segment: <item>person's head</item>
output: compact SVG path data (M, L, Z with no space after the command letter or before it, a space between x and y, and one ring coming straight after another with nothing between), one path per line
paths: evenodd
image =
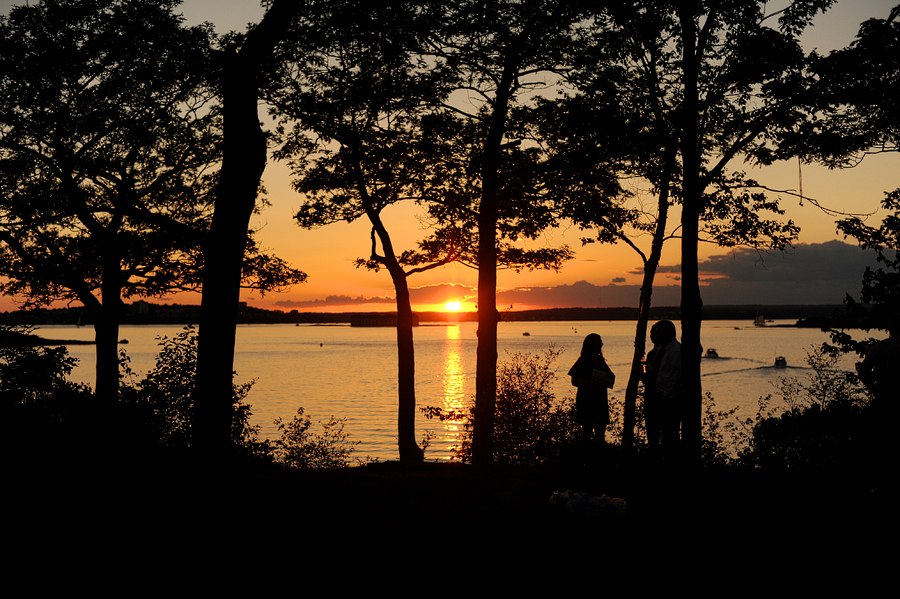
M602 339L597 333L588 334L584 340L581 352L581 356L586 357L600 355L603 346Z
M666 320L660 320L651 327L650 337L652 342L659 345L664 345L676 339L677 335L675 324L670 321Z

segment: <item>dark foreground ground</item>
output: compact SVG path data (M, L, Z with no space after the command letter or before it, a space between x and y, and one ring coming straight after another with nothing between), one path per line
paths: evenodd
M631 565L659 559L720 560L761 559L766 567L820 556L836 561L867 555L885 557L882 547L894 546L897 495L873 490L860 472L768 473L757 471L704 471L693 474L667 474L645 469L559 468L476 468L468 465L379 463L340 471L294 471L271 467L236 467L214 472L179 461L85 463L81 458L61 456L54 464L9 464L7 543L26 551L47 550L81 554L87 541L124 555L136 549L175 552L228 551L240 556L261 555L397 561L416 559L446 568L478 552L539 560L596 559ZM568 490L625 499L627 512L592 516L555 507L549 500L554 491Z

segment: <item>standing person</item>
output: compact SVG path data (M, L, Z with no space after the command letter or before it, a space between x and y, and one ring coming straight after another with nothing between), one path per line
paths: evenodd
M664 459L670 462L677 462L680 454L680 433L684 410L682 393L681 345L677 340L676 326L671 321L661 320L651 327L651 338L656 344L656 354L653 358L653 370L655 374L655 396L660 422Z
M648 445L650 459L656 462L659 458L661 431L661 404L656 387L656 381L659 365L664 349L660 342L659 327L655 325L650 328L650 338L654 347L647 355L644 365L642 380L644 384L643 403L642 409Z
M593 454L603 451L606 445L605 434L606 427L610 422L607 390L613 387L615 377L602 355L602 338L593 332L584 339L580 357L568 372L573 386L577 387L576 400L576 418L583 430L583 446Z

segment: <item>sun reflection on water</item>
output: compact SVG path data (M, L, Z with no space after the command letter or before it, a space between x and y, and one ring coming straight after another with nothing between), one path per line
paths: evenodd
M443 365L442 387L443 387L442 407L445 412L452 411L461 411L466 409L466 372L464 362L460 326L446 326L446 341L444 348L442 361ZM450 449L459 443L459 436L463 429L463 421L443 421L444 430L440 440L440 447L448 452L438 459L452 459Z

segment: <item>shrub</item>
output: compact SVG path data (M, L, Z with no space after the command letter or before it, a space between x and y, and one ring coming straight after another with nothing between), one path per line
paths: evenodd
M348 467L357 458L350 458L359 441L350 441L344 430L346 418L330 417L327 422L321 424L324 432L318 434L311 431L312 423L310 418L304 415L304 411L301 406L292 420L286 424L279 418L274 422L281 434L280 440L271 443L273 457L276 461L291 467L303 469L332 469Z
M813 371L804 381L794 378L782 378L778 385L778 394L783 398L786 408L782 410L771 410L764 416L758 416L748 437L747 444L740 453L741 462L756 467L781 468L851 466L865 448L863 442L867 432L867 413L870 397L854 373L836 369L838 355L824 347L808 351L807 362ZM767 403L763 399L761 408Z
M570 450L577 445L579 428L574 417L574 402L569 398L557 401L552 391L552 385L557 376L554 366L562 352L551 346L542 355L516 352L509 354L509 359L498 363L494 442L494 461L499 464L518 465L532 465L564 461ZM441 420L463 421L464 426L459 445L453 449L457 456L465 462L471 459L472 425L474 418L474 407L470 408L467 413L445 412L440 408L426 407L420 410L429 418L437 417Z
M145 431L158 443L166 447L184 449L190 447L194 384L197 361L197 336L193 326L188 326L174 338L158 337L160 348L154 368L142 380L135 382L129 359L123 349L120 360L121 372L120 398L125 407L131 410L135 418L140 420ZM265 455L269 452L267 443L258 439L259 427L250 425L251 410L245 400L252 386L252 382L234 386L231 399L232 407L232 442L240 454Z
M76 359L69 356L66 347L47 347L36 345L39 341L33 336L29 328L0 326L0 408L12 424L4 439L11 445L26 447L39 443L43 445L68 445L75 438L86 433L84 426L91 425L96 407L90 386L70 382L67 378L77 363Z

